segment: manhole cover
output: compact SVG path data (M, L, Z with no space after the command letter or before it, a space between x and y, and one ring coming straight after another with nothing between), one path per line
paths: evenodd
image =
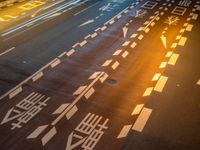
M118 82L114 79L109 79L105 82L109 85L113 85L117 83Z

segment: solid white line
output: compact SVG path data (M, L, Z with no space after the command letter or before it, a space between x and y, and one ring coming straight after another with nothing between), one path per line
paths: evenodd
M144 108L143 109L136 121L132 128L134 130L140 132L142 132L150 116L152 112L152 109Z
M164 76L161 76L158 81L154 88L154 90L158 92L162 92L166 83L167 83L168 77Z
M49 126L47 125L42 125L44 126L40 126L33 131L26 139L32 139L37 137Z
M120 138L126 137L132 126L133 125L125 125L121 130L118 136L117 135L118 140Z
M53 138L53 137L57 132L55 127L54 127L46 134L44 134L46 135L42 137L41 142L42 140L42 145L44 146L47 142Z
M69 120L78 110L78 109L76 105L68 112L67 111L66 118Z
M0 57L1 56L8 53L9 52L15 49L15 47L13 47L7 50L2 53L0 53Z
M136 106L132 112L131 115L138 115L141 111L144 105L145 104L140 104L136 105Z

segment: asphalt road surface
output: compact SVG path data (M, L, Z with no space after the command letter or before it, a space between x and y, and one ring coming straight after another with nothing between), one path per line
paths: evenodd
M0 150L7 150L70 150L74 149L81 150L121 150L200 150L200 143L200 120L199 116L200 110L200 60L199 49L200 21L199 17L200 11L200 1L181 0L72 0L47 2L42 4L37 1L37 6L14 19L7 20L1 19L0 58ZM8 10L17 7L12 6ZM1 18L5 17L3 13Z

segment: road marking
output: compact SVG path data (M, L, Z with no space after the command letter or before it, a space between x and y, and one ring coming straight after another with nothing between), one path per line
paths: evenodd
M91 87L89 91L85 94L85 98L88 99L90 98L95 91L95 89Z
M69 105L69 103L64 103L66 104L61 104L52 114L52 115L61 114Z
M102 65L102 67L105 67L109 65L112 61L113 60L106 60Z
M138 43L134 42L131 44L131 48L135 48L135 47L137 44Z
M188 8L176 6L171 13L174 14L183 16L185 13L187 9Z
M141 6L141 8L150 9L152 9L159 3L151 1L147 1L146 3Z
M42 145L44 146L47 142L53 138L53 137L57 132L55 127L54 127L46 134L44 134L46 135L42 137L41 142L42 140Z
M131 38L135 38L138 34L135 33L131 35Z
M66 114L66 118L69 120L78 110L77 106L75 104L72 109L68 112Z
M132 126L133 125L125 125L121 130L118 136L117 135L118 140L120 138L126 137L128 134L128 133L130 130Z
M96 37L97 35L96 31L95 33L92 34L91 37L92 38Z
M131 41L127 41L123 43L122 46L128 46L130 42Z
M168 79L169 78L165 76L161 76L158 81L154 88L154 90L158 92L162 92L166 83Z
M165 68L167 64L167 62L162 62L159 67L160 68Z
M85 90L87 86L81 86L72 94L75 95L79 95L80 94Z
M152 109L144 108L143 109L136 121L133 126L132 129L139 132L142 132L150 116L152 112Z
M158 73L154 74L154 75L152 79L152 81L156 81L160 78L161 74L162 73Z
M81 42L80 45L81 47L85 45L86 43L87 45L87 41L85 40Z
M81 27L87 25L94 22L94 19L90 20L89 20L85 22L78 26Z
M178 35L176 38L176 40L180 40L181 36L182 35Z
M153 23L149 24L153 27L155 24L155 22L151 22Z
M197 20L198 16L198 14L193 14L192 18L190 19Z
M119 55L122 51L123 50L118 50L114 52L116 53L112 54L115 56Z
M80 11L73 15L75 16L85 11L94 6L98 4L100 2L95 2L97 3L93 4L90 6Z
M179 41L178 45L183 46L184 46L187 40L187 38L185 37L181 37L180 41Z
M148 33L150 30L150 28L146 28L145 31L145 33Z
M66 52L61 53L58 57L58 58L62 58L65 54L66 56Z
M84 38L85 40L91 37L90 33L89 35L85 36Z
M74 48L78 46L80 44L78 43L75 44L71 47Z
M19 87L13 91L9 94L9 99L11 99L21 92L22 92L22 87L21 86Z
M136 106L132 112L131 115L138 115L141 111L144 105L145 104L140 104L136 105Z
M199 85L200 85L200 80L198 80L196 84Z
M104 26L100 29L103 31L108 27L106 26Z
M141 31L145 28L144 27L140 27L140 29L139 27L137 31Z
M170 58L168 62L169 65L175 65L176 62L179 56L179 54L175 54L175 52Z
M112 66L113 71L114 70L119 66L119 62L117 60Z
M192 24L188 24L186 28L186 31L190 31L188 32L192 31L193 25Z
M167 47L167 41L166 36L163 35L160 37L163 44L166 49Z
M127 52L129 51L125 51L122 55L123 58L126 58L129 53Z
M140 40L142 40L144 37L142 34L137 38Z
M4 55L15 49L15 47L13 47L7 50L2 53L0 53L0 56Z
M102 83L108 78L108 74L105 73L100 79L101 83Z
M176 48L177 47L177 43L173 43L171 47L172 48Z
M32 139L37 137L49 126L47 125L42 125L44 126L40 126L33 131L26 139Z
M42 71L38 73L34 76L33 75L32 81L34 82L38 80L39 79L44 75Z
M98 74L99 76L101 72L95 72L88 78L89 80L94 79L98 77Z
M108 23L111 25L116 21L114 20L112 20Z
M150 88L147 88L143 94L143 97L148 96L150 96L152 91L153 91L153 87L148 87Z
M57 66L57 65L61 63L60 59L56 58L51 64L52 69L53 68Z
M124 38L125 38L127 34L128 28L126 26L122 28L123 32L123 34Z
M185 31L184 27L183 29L180 30L180 33L184 33Z
M164 56L168 58L172 56L171 55L174 53L172 51L168 51L166 55Z
M66 53L67 56L71 56L75 51L76 50L72 49Z

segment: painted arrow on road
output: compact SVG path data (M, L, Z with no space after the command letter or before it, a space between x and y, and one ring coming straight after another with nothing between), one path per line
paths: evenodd
M78 26L81 27L87 25L94 22L94 19L90 20L89 20Z
M165 36L163 35L160 37L165 48L167 48L167 41Z
M128 29L127 27L123 27L122 30L123 30L123 34L124 38L126 37Z

